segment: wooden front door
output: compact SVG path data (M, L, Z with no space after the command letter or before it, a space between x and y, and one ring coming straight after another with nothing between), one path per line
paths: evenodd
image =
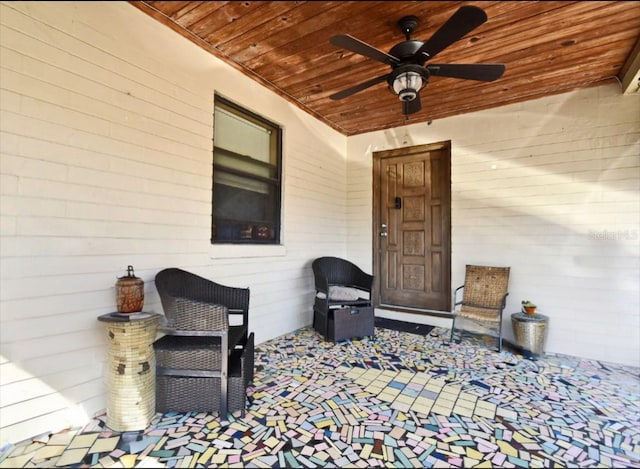
M450 142L374 153L374 242L374 269L377 306L414 312L427 311L450 311L451 306L450 251L451 240L450 225L451 194L450 189Z

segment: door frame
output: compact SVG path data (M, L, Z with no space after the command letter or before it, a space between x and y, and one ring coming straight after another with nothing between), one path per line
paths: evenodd
M372 208L373 212L372 221L372 263L374 279L371 298L373 306L385 309L385 310L443 317L450 317L450 311L440 311L392 305L381 306L380 299L381 265L380 258L380 212L382 203L380 199L381 193L380 175L382 160L396 157L409 156L435 150L447 150L449 154L449 164L448 169L450 181L451 163L451 140L396 149L373 152ZM447 217L449 233L449 278L444 280L449 293L449 304L452 300L451 283L451 263L452 259L451 244L451 206Z

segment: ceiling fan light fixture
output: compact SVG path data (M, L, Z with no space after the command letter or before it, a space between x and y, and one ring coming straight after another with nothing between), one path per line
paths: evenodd
M406 102L415 100L419 92L426 84L428 75L425 68L414 64L408 64L396 68L389 80L389 84L392 91L398 96L401 101Z
M399 74L393 81L393 89L401 101L411 101L415 99L419 90L423 87L424 82L422 77L419 73L410 71Z

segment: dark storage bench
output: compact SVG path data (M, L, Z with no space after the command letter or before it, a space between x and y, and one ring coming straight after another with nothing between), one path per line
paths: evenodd
M220 373L212 370L220 369L221 357L220 344L212 343L210 337L190 337L166 336L155 343L157 366L164 372L156 377L156 411L164 413L169 411L182 412L210 412L220 408L222 395L220 391L222 383ZM251 333L242 348L233 349L229 357L227 388L227 412L243 411L241 416L245 416L246 398L246 389L253 379L254 357L254 334Z
M371 306L350 306L329 310L328 328L327 335L328 340L335 342L352 338L369 336L374 337L374 308Z

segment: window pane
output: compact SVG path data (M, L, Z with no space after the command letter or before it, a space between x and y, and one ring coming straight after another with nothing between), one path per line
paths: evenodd
M280 242L281 156L281 131L279 127L216 96L214 117L213 188L212 227L212 243L232 243L271 244Z
M260 126L231 112L221 106L215 113L215 120L214 143L217 148L228 150L239 155L248 156L256 160L268 163L274 163L271 153L271 147L272 131L264 126Z
M279 186L224 173L218 171L214 181L214 226L213 237L216 242L272 242L276 239L277 227L276 211L274 209Z

